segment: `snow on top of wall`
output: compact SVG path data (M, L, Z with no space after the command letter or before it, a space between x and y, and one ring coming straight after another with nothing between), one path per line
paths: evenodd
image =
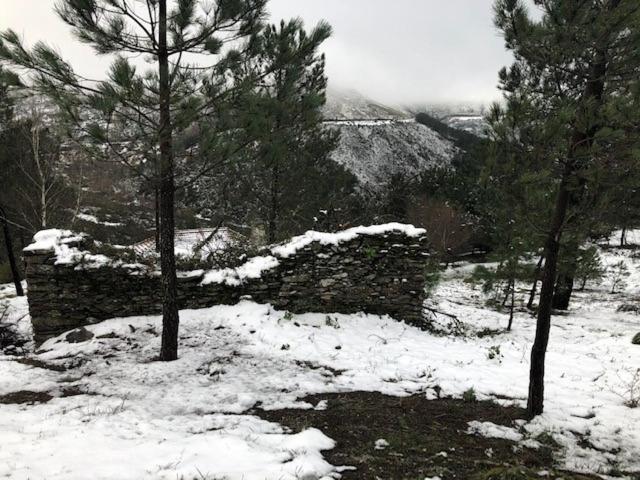
M205 273L202 284L223 283L232 286L240 285L246 279L260 278L264 272L276 268L279 264L278 258L288 258L312 243L317 242L323 245L337 245L343 242L351 241L361 235L381 235L391 232L400 232L409 237L418 237L427 232L423 229L417 228L411 225L396 223L390 223L381 225L361 226L334 233L309 231L282 244L270 248L271 255L253 257L244 264L235 269L229 268L217 270L211 270Z
M88 237L84 234L78 234L69 230L55 229L49 229L35 233L32 243L23 250L29 253L46 252L50 252L54 253L56 258L55 265L69 265L81 263L83 268L95 268L107 265L122 265L122 262L115 262L107 256L100 254L93 254L87 251L83 251L78 248L77 244Z
M69 230L53 229L48 229L36 233L33 238L33 243L28 246L23 250L26 252L51 252L55 253L57 259L55 264L68 263L74 262L80 252L77 247L76 244L84 239L84 235L74 233Z
M285 258L295 254L296 252L314 242L318 242L323 245L337 245L343 242L351 241L361 235L381 235L392 232L396 232L404 234L409 237L418 237L425 234L426 230L417 228L412 225L397 223L389 223L387 224L368 226L360 226L334 233L330 233L313 231L309 231L302 235L293 238L289 241L280 245L271 248L271 252L278 257Z
M260 278L265 271L273 269L279 265L278 259L272 256L260 256L252 258L242 265L235 269L229 268L214 270L210 270L205 273L201 284L204 285L215 283L220 284L225 284L231 286L238 286L246 279L253 279Z

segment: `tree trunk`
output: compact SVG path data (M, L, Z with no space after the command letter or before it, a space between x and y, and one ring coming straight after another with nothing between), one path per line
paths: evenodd
M157 253L160 253L160 194L160 190L157 184L154 188L155 204L155 249ZM160 175L156 174L156 182L159 176Z
M279 200L278 196L280 187L279 183L280 179L279 170L279 166L276 160L272 168L271 196L270 201L268 218L267 229L267 239L269 244L275 243L277 239L277 235L279 210Z
M534 281L532 286L530 292L529 298L527 304L527 310L533 310L533 305L536 296L538 283L540 277L540 273L542 268L542 264L544 260L544 255L541 255L536 267L534 274Z
M581 285L579 291L584 291L586 287L587 279L586 275L582 280Z
M623 226L621 232L620 242L620 246L621 248L625 247L626 243L626 231L627 231L625 226Z
M13 246L8 223L4 211L0 208L0 220L2 223L4 234L5 245L9 262L11 272L16 291L16 295L21 297L25 295L21 283L21 279L14 253Z
M167 0L159 0L159 47L158 51L159 73L160 118L159 135L160 157L160 241L163 327L160 360L165 361L176 360L178 355L178 339L179 317L177 305L177 284L174 243L175 239L174 200L175 187L170 104L171 98L167 44Z
M558 276L555 288L552 304L552 309L563 310L563 311L568 310L574 286L574 278L572 273L563 273Z
M515 279L513 279L511 283L511 295L510 310L510 314L507 329L509 331L511 331L514 317L515 299Z
M544 402L544 380L546 351L548 345L551 321L552 304L561 236L569 204L569 196L568 182L573 172L572 164L570 161L565 167L558 191L551 224L546 241L544 251L545 264L542 273L542 280L537 320L536 333L531 355L530 378L527 411L530 418L542 413Z

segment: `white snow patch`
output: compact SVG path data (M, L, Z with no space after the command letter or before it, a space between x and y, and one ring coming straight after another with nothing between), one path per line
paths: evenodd
M245 279L251 279L260 278L265 271L275 268L279 265L278 259L272 256L260 256L252 258L242 265L237 268L230 268L206 271L201 284L204 285L215 283L220 284L226 284L232 286L241 285Z
M381 225L365 226L360 226L334 233L309 231L302 235L293 238L285 243L270 248L271 255L253 257L240 267L212 270L206 272L202 281L203 285L214 283L225 284L233 286L242 284L245 279L260 278L263 273L278 266L279 262L278 258L287 258L294 255L299 251L312 243L317 242L323 245L337 245L341 243L350 241L361 235L381 235L393 232L398 232L410 237L418 237L426 233L425 229L417 228L412 225L397 223L390 223Z
M383 235L387 233L396 232L402 233L409 237L418 237L425 234L426 230L405 224L397 223L389 223L387 224L368 226L359 226L335 233L330 233L313 231L309 231L302 235L298 236L283 244L273 247L270 251L275 255L282 258L289 257L310 244L314 242L318 242L323 245L337 245L343 242L351 241L361 235Z
M377 450L383 450L390 446L389 442L387 440L383 439L379 439L374 442L374 449Z
M514 428L498 425L488 422L470 421L472 422L468 422L469 428L467 433L474 434L489 438L495 438L504 439L516 442L523 440L523 435L515 430Z
M90 214L80 213L75 216L79 219L86 222L102 225L110 227L118 227L124 224L120 222L115 222L101 221L95 216Z

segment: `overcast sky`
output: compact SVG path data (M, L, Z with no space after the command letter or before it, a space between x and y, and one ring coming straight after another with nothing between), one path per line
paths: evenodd
M327 57L327 71L332 87L351 88L377 100L397 104L429 102L489 102L499 97L496 87L498 69L510 62L510 57L504 48L504 42L492 24L492 0L269 0L272 21L299 16L310 27L323 18L333 26L334 34L324 47ZM30 43L43 39L53 45L83 74L99 77L108 62L72 39L67 27L53 12L54 0L1 0L0 29L13 28Z

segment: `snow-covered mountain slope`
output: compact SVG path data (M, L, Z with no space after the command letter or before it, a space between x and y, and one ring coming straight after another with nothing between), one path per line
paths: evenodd
M332 157L336 162L344 166L356 176L363 186L370 188L382 187L395 173L413 177L431 168L449 164L457 150L455 144L427 126L415 122L410 113L380 104L352 91L345 92L329 90L325 112L326 124L331 128L339 129L341 135L339 144Z
M411 114L403 110L385 105L370 99L366 97L354 90L343 90L330 88L327 93L327 101L323 109L324 117L328 120L359 120L392 119L399 120L412 118Z
M479 137L483 137L486 136L485 131L488 125L485 119L482 115L451 115L441 120L449 126L475 135Z
M429 128L413 121L369 121L345 121L328 123L334 128L338 128L341 135L339 144L332 157L336 162L344 166L355 175L362 184L373 188L383 186L394 174L402 174L410 177L415 176L431 168L449 164L456 151L454 144Z

